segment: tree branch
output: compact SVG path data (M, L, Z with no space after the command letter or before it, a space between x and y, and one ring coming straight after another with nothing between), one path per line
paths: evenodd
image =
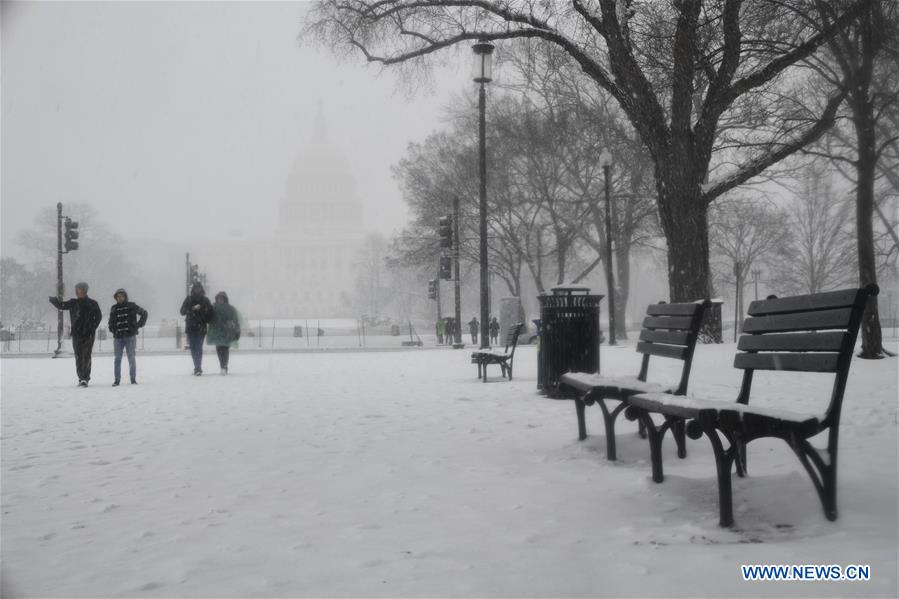
M819 47L861 15L865 11L869 9L870 0L857 0L849 9L818 33L790 51L773 60L757 71L737 81L725 96L728 104L736 98L752 89L766 84L796 62L812 55Z
M812 127L789 142L782 144L776 149L751 160L732 174L721 181L707 186L703 193L703 199L708 203L728 191L738 186L759 174L767 168L819 138L829 129L833 126L836 113L846 96L846 91L841 91L830 99L822 115Z

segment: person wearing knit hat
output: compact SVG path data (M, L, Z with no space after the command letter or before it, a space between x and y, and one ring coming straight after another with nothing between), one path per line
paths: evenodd
M185 318L185 330L194 366L194 376L202 376L203 341L207 332L208 323L214 318L214 312L212 304L206 296L204 287L198 280L192 284L189 295L183 300L180 312Z
M110 309L108 327L114 338L114 379L113 386L119 386L121 375L121 364L123 352L127 353L130 379L132 384L137 384L136 375L136 340L139 329L145 325L148 317L148 312L134 302L129 301L127 291L123 288L119 288L114 294L115 303Z
M95 332L102 319L102 314L97 302L87 296L88 284L84 282L80 282L75 285L75 297L64 301L55 296L49 296L50 303L59 310L69 311L71 335L78 379L80 387L87 387L90 380L91 370L92 351L95 338Z

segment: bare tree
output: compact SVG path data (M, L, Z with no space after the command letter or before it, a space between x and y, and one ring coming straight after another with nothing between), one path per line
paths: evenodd
M97 210L90 205L75 202L64 205L65 214L79 223L79 249L66 254L64 258L64 272L66 285L70 290L75 281L82 280L91 284L91 295L98 299L108 298L111 304L113 291L120 287L128 287L130 297L142 298L141 303L152 311L156 301L154 290L123 250L124 240L109 228ZM39 267L55 273L57 250L57 216L55 206L48 206L39 210L32 227L19 232L16 240L23 251L23 258ZM46 296L55 293L55 276L53 285L36 300L46 301Z
M28 266L11 257L3 257L0 263L0 320L6 325L13 323L19 328L29 326L32 322L49 320L50 314L55 312L50 304L45 301L47 296L52 294L55 284L55 273L42 264Z
M371 233L366 236L363 244L358 253L358 259L355 264L356 272L354 309L356 315L363 315L374 319L380 316L389 294L387 290L385 276L388 241L381 233Z
M305 34L333 48L360 52L369 61L386 65L411 65L412 58L425 61L437 51L469 41L529 38L558 46L599 86L613 96L641 138L653 162L660 221L667 240L670 297L678 302L707 296L711 287L707 213L709 202L750 179L818 137L829 127L845 92L835 92L817 118L799 126L775 129L775 138L753 139L748 151L724 158L736 164L709 182L710 167L723 159L714 157L721 122L740 118L740 101L774 85L795 63L809 56L862 13L869 3L859 0L819 32L796 13L800 0L633 2L610 0L573 0L569 3L529 0L322 0L312 12Z
M877 283L877 261L874 222L877 170L879 161L888 150L896 151L899 127L888 131L878 126L880 121L888 122L886 115L895 113L899 99L899 9L894 1L887 0L872 0L869 10L862 15L848 28L842 30L827 42L828 53L813 63L831 83L845 94L854 136L842 135L855 157L850 159L854 172L852 176L856 184L856 210L858 269L858 281L861 286ZM883 348L877 296L870 296L861 325L862 350L859 356L865 358L880 358L889 353ZM847 1L815 0L822 27L828 27L838 18Z
M744 196L729 196L719 200L712 205L710 213L710 242L713 256L712 267L719 285L726 285L742 290L754 266L770 257L787 243L791 236L787 221L787 214L768 201L751 199ZM745 314L742 293L737 293L736 298L738 314Z
M809 167L803 181L803 189L790 206L788 226L791 232L778 252L770 267L775 276L772 284L779 294L788 293L815 293L834 289L851 284L854 278L854 259L852 226L852 203L846 199L838 197L824 178L821 168Z

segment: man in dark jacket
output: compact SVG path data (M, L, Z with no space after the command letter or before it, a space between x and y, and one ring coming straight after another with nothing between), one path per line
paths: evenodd
M214 317L214 309L210 301L205 295L205 291L201 283L195 282L191 288L190 294L186 297L181 306L180 313L185 316L185 332L189 345L194 365L194 375L198 376L202 374L202 367L203 345L208 323Z
M79 386L87 387L90 379L92 351L95 338L95 332L102 319L101 311L97 302L87 296L88 287L87 283L80 282L75 285L75 293L76 297L62 302L55 296L50 296L49 301L59 310L68 310L70 314L70 322L73 350L75 357Z
M145 325L148 317L147 311L129 300L125 289L121 288L114 293L116 303L110 309L108 327L114 338L114 386L120 385L121 365L123 350L127 353L131 383L136 385L136 362L135 353L138 330Z

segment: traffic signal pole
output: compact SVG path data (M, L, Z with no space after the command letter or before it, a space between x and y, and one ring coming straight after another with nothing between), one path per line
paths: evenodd
M435 280L436 294L437 318L438 321L442 319L441 298L441 287L440 282L441 278L439 275L439 268L440 270L439 259L438 262L438 275Z
M62 202L57 204L57 298L61 303L63 300L64 287L63 278L63 266L62 262L63 250L63 243L62 224L63 220L62 211ZM62 340L63 332L63 314L62 310L58 310L57 331L58 342L56 350L54 352L54 357L60 356L61 351Z
M453 201L453 225L454 229L453 236L453 243L454 277L454 311L456 323L461 323L460 274L460 201L457 195ZM457 326L455 330L454 342L453 349L459 349L464 348L461 337L461 326Z

